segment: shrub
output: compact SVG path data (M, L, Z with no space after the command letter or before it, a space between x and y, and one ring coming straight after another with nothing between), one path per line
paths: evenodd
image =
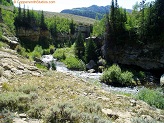
M43 56L43 51L42 47L37 45L34 49L35 50L31 53L31 57L32 59L37 58L41 58L42 54Z
M50 49L44 49L43 51L43 55L49 55L50 53Z
M123 84L121 85L131 86L133 83L132 84L133 80L133 73L128 71L121 73L120 80L119 81Z
M16 111L27 111L29 107L29 105L28 105L30 100L30 96L21 92L4 92L6 93L1 93L0 96L0 105L1 109L0 109L1 111L4 107L5 108L9 110Z
M142 118L143 117L140 118L136 117L131 119L132 123L156 123L158 122L154 119L150 119ZM159 122L157 123L161 123L163 122Z
M25 94L30 94L30 92L32 92L36 91L38 87L36 85L32 84L24 84L26 85L17 86L19 87L14 89L20 92L27 93Z
M146 102L152 106L154 106L161 109L164 109L164 96L162 90L159 89L153 90L147 88L143 88L145 89L140 90L138 94L137 93L136 98L142 100Z
M66 51L62 49L58 49L54 52L53 57L56 58L61 61L66 59L65 52Z
M51 110L50 114L46 117L46 122L49 123L56 123L71 122L79 122L78 113L79 113L78 110L76 110L72 104L66 103L61 103L59 104L58 104L52 107Z
M27 56L26 49L22 47L19 45L18 45L15 50L19 53L17 54L19 54L25 57Z
M45 109L46 105L46 103L42 103L44 102L43 101L39 102L36 104L34 104L30 106L30 110L27 112L30 117L35 118L41 118L42 117L42 113L41 112Z
M67 66L69 69L78 70L85 70L85 65L83 61L78 59L74 57L69 57L67 58L66 58L64 62Z
M0 118L0 123L13 123L13 120L14 114L12 113L8 110L5 109L1 111L3 112L0 113L0 117L1 116L4 118Z
M47 70L47 67L46 66L39 63L37 63L35 64L37 68L45 70Z
M0 40L2 37L2 29L0 29Z
M51 63L52 70L56 70L56 65L53 60Z
M119 66L114 64L115 65L113 65L104 71L102 77L100 78L102 82L104 82L109 85L120 86L130 86L130 85L132 86L136 83L133 83L133 74L131 72L125 71L127 72L122 72L120 67Z

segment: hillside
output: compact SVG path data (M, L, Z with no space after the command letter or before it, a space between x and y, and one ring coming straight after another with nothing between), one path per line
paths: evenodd
M77 15L67 13L63 13L53 12L44 11L45 16L48 18L48 17L52 17L56 16L62 18L66 18L71 20L72 18L75 22L80 23L87 24L88 25L93 24L97 21L96 20L91 18L79 16ZM0 8L2 8L9 11L13 11L14 9L14 7L12 6L8 6L0 5ZM37 12L41 13L41 11L35 10Z
M105 14L109 12L110 12L110 5L105 6L101 6L94 5L87 7L76 8L70 9L68 9L62 10L61 13L65 13L77 15L91 18L96 19L94 18L98 17L98 19L102 19ZM128 9L127 8L127 12L132 12L132 10Z
M40 70L36 69L27 59L20 56L14 51L7 48L5 44L0 49L0 65L3 70L1 69L0 81L7 77L3 83L1 83L0 94L0 103L1 109L8 107L7 109L13 112L0 111L0 121L4 122L7 121L14 121L14 123L19 123L21 122L26 123L30 122L37 123L43 123L43 121L47 123L51 122L56 121L60 123L61 120L66 122L73 121L80 123L85 122L96 120L99 123L113 123L111 122L120 123L137 123L141 121L146 122L153 122L162 123L164 120L164 114L163 110L157 109L148 105L145 102L133 99L134 98L123 95L119 95L113 92L109 92L102 90L100 86L94 85L92 83L86 82L72 75L55 71L45 71L39 72ZM53 115L56 114L56 116Z

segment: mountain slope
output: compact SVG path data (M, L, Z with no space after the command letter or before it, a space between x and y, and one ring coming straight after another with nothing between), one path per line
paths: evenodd
M109 5L105 6L101 6L93 5L92 6L79 8L67 9L61 11L61 13L65 13L77 15L91 18L96 19L94 18L98 17L98 19L102 19L104 15L105 14L109 12L110 11L110 7ZM128 12L130 12L133 10L127 9Z

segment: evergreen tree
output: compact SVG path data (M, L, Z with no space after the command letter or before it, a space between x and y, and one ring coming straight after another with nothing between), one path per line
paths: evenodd
M98 61L97 60L96 47L96 46L93 40L92 39L88 39L90 40L87 40L85 51L85 60L87 64L90 60Z
M75 42L75 47L74 51L75 49L75 54L79 59L83 59L83 58L85 51L84 42L81 32L79 32L77 38L77 40Z
M75 32L75 25L73 20L72 18L70 25L70 33L73 35Z
M41 13L40 26L41 29L46 30L47 28L45 21L44 14L43 10Z

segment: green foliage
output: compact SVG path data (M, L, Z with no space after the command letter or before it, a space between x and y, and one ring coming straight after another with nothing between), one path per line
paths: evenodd
M65 49L58 49L54 52L53 57L61 61L66 59L65 52L66 52Z
M0 40L2 37L2 29L0 29ZM1 42L0 41L0 43L1 43Z
M100 20L101 21L96 21L93 26L93 34L91 35L98 36L103 36L103 35L105 32L105 17Z
M75 48L74 46L75 53L75 57L76 55L79 59L83 59L84 53L85 52L84 41L81 33L80 31L75 42Z
M6 109L2 110L2 112L0 114L2 116L4 117L2 118L0 118L0 122L3 123L13 123L14 114L8 110Z
M43 56L43 51L42 47L37 45L34 49L34 50L30 55L31 59L37 58L41 58L42 54Z
M140 90L138 94L137 93L136 98L144 101L148 103L149 105L154 106L161 109L164 109L164 104L163 106L164 102L164 96L162 90L158 89L154 90L146 88L145 88L141 90Z
M47 70L47 67L46 66L39 63L36 63L36 67L40 69Z
M47 103L43 102L43 100L39 102L38 100L38 103L31 105L30 104L30 109L27 113L29 117L30 116L32 118L38 118L36 119L42 118L42 111L46 108L46 104Z
M64 61L65 65L66 63L67 68L75 70L85 70L85 65L83 61L78 59L79 58L73 57L67 57Z
M18 45L15 50L18 51L16 52L25 57L29 56L28 55L25 48L20 45Z
M96 46L93 40L91 39L90 39L86 42L85 53L85 60L87 64L90 60L92 60L96 61L98 56L97 57L96 50Z
M60 123L64 122L81 123L88 122L105 123L112 123L110 122L112 121L101 118L101 115L99 116L100 115L94 112L97 112L97 108L93 107L95 106L95 104L87 103L87 105L85 105L90 107L82 107L84 112L79 112L79 110L77 110L73 104L69 103L60 103L58 104L57 104L51 108L51 112L47 115L46 119L45 119L47 123L56 123L54 122ZM102 108L98 108L99 111ZM86 110L88 111L85 111Z
M2 9L2 17L4 22L9 28L12 33L15 34L15 29L14 22L14 18L15 16L13 12Z
M32 84L25 84L27 85L22 85L17 88L15 88L16 91L25 93L26 94L30 94L32 92L36 91L38 87L36 85Z
M52 60L51 64L52 70L56 70L56 65Z
M101 76L101 81L106 83L107 84L117 86L134 86L135 84L133 81L133 75L132 73L127 71L123 72L122 72L120 67L119 66L114 64L115 65L113 65L104 71L102 77Z
M133 118L130 120L134 123L163 123L161 122L160 122L154 119L150 119L139 117L140 118L136 117L134 118Z
M0 96L0 104L1 110L0 108L1 112L3 108L14 111L27 111L29 107L28 102L29 104L30 98L30 96L21 92L4 92L6 93L1 93Z
M9 6L13 5L13 1L11 0L0 0L0 4L7 6Z

